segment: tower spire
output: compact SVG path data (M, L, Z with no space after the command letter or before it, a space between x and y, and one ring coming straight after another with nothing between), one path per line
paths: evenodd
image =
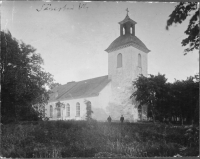
M124 20L120 22L119 21L120 27L120 36L124 35L131 34L134 36L135 36L135 26L136 22L131 19L130 18L128 14L129 10L128 7L126 10L127 14Z
M129 12L128 8L126 9L127 13L127 17L128 16L128 12Z

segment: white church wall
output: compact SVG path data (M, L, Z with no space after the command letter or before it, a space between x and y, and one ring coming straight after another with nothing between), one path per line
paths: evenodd
M109 113L106 108L107 108L108 105L110 100L111 100L111 82L107 84L104 88L99 94L97 102L97 106L96 107L95 106L93 110L94 112L93 117L98 120L103 121L101 120L105 121L110 114Z
M142 73L145 77L147 74L147 53L146 53L131 46L129 47L128 47L118 50L108 53L108 72L109 78L113 80L118 83L123 79L128 78L129 81L133 81L138 75L138 54L141 54L142 66ZM117 56L120 52L122 55L122 66L121 68L117 68Z
M76 99L72 100L65 100L59 101L65 105L65 108L61 108L61 116L59 119L57 116L57 112L56 105L57 101L55 102L51 102L47 104L49 105L46 105L46 111L47 109L46 113L47 117L50 117L50 120L72 120L72 119L76 120L80 120L85 117L84 116L86 112L86 107L84 101L83 103L83 99ZM78 101L80 104L80 117L77 117L76 114L76 105ZM67 110L66 105L69 104L70 106L70 115L71 116L67 117ZM50 114L50 105L54 106L53 107L53 116L51 119Z
M138 50L139 51L137 52L141 54L142 62L142 74L145 76L147 76L147 72L148 68L146 67L148 67L148 63L146 62L148 62L147 57L148 59L148 53L143 52L139 50ZM136 49L137 50L135 47L134 49Z
M110 99L109 95L111 90L110 87L110 82L99 94L98 96L94 97L81 98L77 99L65 100L60 101L60 102L65 104L65 107L68 103L70 106L70 117L66 117L67 113L66 106L65 108L61 108L61 117L57 119L57 115L56 102L51 102L46 105L46 116L49 117L50 117L50 105L54 106L53 107L53 117L49 119L52 120L85 120L86 118L86 105L84 101L87 100L91 102L93 114L92 112L92 118L96 119L97 120L105 121L106 120L108 115L106 111L106 107L108 104ZM76 114L76 105L78 101L80 104L80 117L77 117Z
M109 57L108 64L109 65L108 70L109 77L112 81L111 84L112 94L112 98L110 103L108 107L107 108L111 113L113 117L113 119L118 120L122 114L125 118L126 119L134 122L138 120L138 115L137 106L130 98L131 94L133 93L133 89L132 82L134 80L138 77L139 74L138 69L138 54L141 54L142 68L142 74L146 76L147 74L147 53L145 53L131 46L124 48L108 53L108 59ZM120 52L122 55L122 66L121 68L117 68L117 56Z

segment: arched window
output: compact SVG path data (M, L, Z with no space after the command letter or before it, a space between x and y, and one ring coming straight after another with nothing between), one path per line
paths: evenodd
M118 68L122 67L122 54L120 52L117 56L117 68Z
M70 117L70 105L68 103L66 106L66 117Z
M53 107L54 106L50 105L50 116L52 119L53 115Z
M138 67L142 68L141 58L141 54L138 54Z
M125 28L123 26L123 35L125 35Z
M86 105L86 117L87 121L89 119L91 119L93 111L92 110L92 106L90 101L89 100L85 100L84 102Z
M80 104L81 103L77 102L76 107L76 116L79 117L80 115Z
M133 28L131 26L130 28L130 34L132 34L132 32Z
M142 68L140 67L138 67L138 76L142 74Z
M61 108L59 106L57 109L57 118L61 118Z

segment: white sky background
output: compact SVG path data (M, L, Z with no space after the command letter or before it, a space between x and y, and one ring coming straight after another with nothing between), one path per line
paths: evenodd
M148 55L148 73L156 75L160 72L161 74L165 74L169 82L173 82L174 78L182 80L199 72L199 57L198 51L192 52L185 56L182 54L185 48L181 46L181 40L187 36L184 33L189 22L189 19L180 25L170 27L169 32L165 28L167 20L177 3L158 3L136 2L92 2L88 3L82 2L55 2L23 1L13 1L2 3L2 20L1 25L3 30L8 29L15 38L33 46L41 55L44 60L44 69L52 74L57 83L65 84L70 81L78 81L108 74L108 53L104 51L120 34L119 26L118 22L123 20L126 15L126 8L129 7L129 17L137 22L136 27L136 35L151 51ZM51 8L58 8L66 6L74 10L63 10L57 11L43 10L38 12L36 9L40 10L44 3L47 8L47 4L51 4ZM85 8L78 9L80 4L85 4Z

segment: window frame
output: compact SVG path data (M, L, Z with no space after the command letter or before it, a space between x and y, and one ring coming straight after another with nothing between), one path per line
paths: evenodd
M76 104L76 117L80 117L80 103L78 101Z
M68 102L66 105L66 117L70 117L70 104Z
M138 67L142 68L142 58L140 52L138 55Z
M123 65L123 58L122 53L118 53L117 58L117 68L121 68Z
M57 110L57 118L61 118L61 107L58 107Z

